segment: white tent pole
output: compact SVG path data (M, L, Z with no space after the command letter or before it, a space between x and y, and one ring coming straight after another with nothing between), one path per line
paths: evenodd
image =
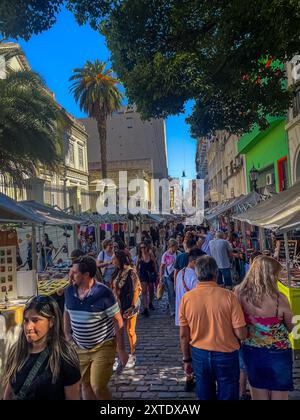
M32 225L32 260L32 269L37 271L37 259L36 234L36 228L34 222Z
M246 260L247 258L247 242L246 227L245 222L241 222L242 238L243 243L245 250L246 256Z
M288 279L288 287L291 288L291 279L290 262L289 253L288 236L286 232L284 235L285 250L286 258L286 263Z
M266 246L266 242L265 229L262 227L260 227L259 230L259 235L260 245L261 251L265 250Z
M76 225L73 225L73 244L74 250L77 249L78 245L77 232Z
M36 227L34 223L32 225L32 240L31 244L32 248L32 268L34 273L35 271L36 279L36 293L38 296L38 290L37 271L37 264L38 260L37 253L36 234Z

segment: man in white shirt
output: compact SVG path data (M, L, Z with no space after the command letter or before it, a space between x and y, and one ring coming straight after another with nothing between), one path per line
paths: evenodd
M200 249L196 248L190 251L188 255L188 260L189 262L187 267L178 272L176 283L176 295L175 318L175 325L179 327L179 309L182 297L187 292L195 288L198 282L198 279L195 270L196 263L197 259L204 255Z

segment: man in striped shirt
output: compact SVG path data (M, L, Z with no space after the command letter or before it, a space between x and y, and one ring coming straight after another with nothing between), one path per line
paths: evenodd
M66 337L76 345L82 377L82 384L83 398L87 400L106 400L112 398L107 386L112 374L117 346L121 363L125 366L128 360L128 355L125 350L123 322L118 305L111 290L101 283L97 283L94 279L96 272L96 261L90 257L82 257L73 264L72 270L73 278L73 284L68 287L65 292L65 302L64 325Z

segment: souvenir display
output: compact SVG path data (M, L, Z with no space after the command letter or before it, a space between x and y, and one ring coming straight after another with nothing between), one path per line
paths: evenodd
M17 278L16 255L16 246L6 246L4 247L0 247L0 301L3 302L13 299L17 298Z

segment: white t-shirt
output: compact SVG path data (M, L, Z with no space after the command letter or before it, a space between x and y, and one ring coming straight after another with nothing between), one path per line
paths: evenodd
M182 280L183 272L185 272L184 277L184 281L186 285L186 287L190 290L194 289L198 283L198 281L196 273L194 269L190 268L187 267L179 272L177 276L176 283L176 292L175 290L176 296L175 318L175 325L179 327L179 311L181 300L184 294L188 292L185 290L184 285Z
M174 272L175 268L175 263L177 255L181 254L178 251L172 254L170 252L166 251L163 255L162 257L161 264L165 264L164 276L169 276Z
M112 278L112 275L115 270L115 265L114 267L113 263L102 269L103 279L104 282L109 284ZM105 252L107 251L102 250L99 254L97 258L97 260L105 263L113 261L112 260L112 256L110 256Z

